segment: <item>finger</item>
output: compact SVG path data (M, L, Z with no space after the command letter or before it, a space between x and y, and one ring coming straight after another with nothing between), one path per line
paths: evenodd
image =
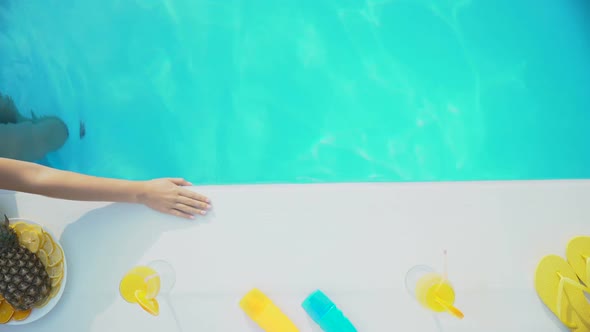
M188 206L196 208L200 210L208 210L210 207L210 205L204 202L200 201L190 198L182 196L178 197L178 202Z
M180 195L185 197L193 199L199 201L207 203L210 203L210 199L209 198L205 196L187 189L185 189L180 191Z
M189 182L182 178L170 178L169 180L173 183L180 186L192 186L192 183Z
M168 211L168 213L177 217L188 219L194 219L194 216L183 212L179 210L176 209L172 209Z
M186 205L181 203L177 203L176 205L175 203L174 209L190 215L205 215L206 213L206 211Z

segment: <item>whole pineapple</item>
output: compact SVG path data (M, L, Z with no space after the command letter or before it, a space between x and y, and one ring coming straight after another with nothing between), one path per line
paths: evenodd
M37 256L28 249L20 245L17 235L9 226L9 219L4 215L4 222L0 221L0 293L9 304L17 310L22 311L27 310L37 303L45 300L50 293L51 289L51 280L44 266Z

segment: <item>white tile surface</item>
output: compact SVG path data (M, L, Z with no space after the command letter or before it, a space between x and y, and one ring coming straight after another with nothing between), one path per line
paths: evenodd
M238 186L204 187L195 189L210 196L214 204L214 211L206 218L191 222L162 215L143 207L121 204L70 202L23 194L0 193L0 208L14 217L28 218L44 224L60 237L68 260L68 284L62 300L49 315L37 322L21 327L1 327L2 331L12 332L71 331L176 331L168 305L162 302L162 316L154 317L123 301L118 294L118 282L127 269L154 259L166 259L176 268L177 280L172 299L182 331L256 331L255 327L239 309L237 302L251 287L258 287L272 297L303 331L317 331L300 306L306 295L318 287L329 294L360 331L516 331L562 331L537 297L533 287L534 270L541 256L552 253L563 255L568 240L575 235L590 235L590 181L549 181L545 182L516 182ZM465 312L465 320L459 321L447 315L440 315L438 323L415 303L404 288L405 272L414 265L425 263L441 269L443 248L449 252L449 275L457 290L457 306Z

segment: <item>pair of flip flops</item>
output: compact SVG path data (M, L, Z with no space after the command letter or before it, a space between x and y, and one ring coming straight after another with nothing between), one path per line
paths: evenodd
M577 236L569 241L566 252L567 261L558 255L549 255L544 257L538 265L535 275L535 288L540 298L544 303L557 317L560 321L572 331L579 332L590 332L590 302L585 294L590 294L590 236Z

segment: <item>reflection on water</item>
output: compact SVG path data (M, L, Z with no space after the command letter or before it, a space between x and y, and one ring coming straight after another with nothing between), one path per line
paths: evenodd
M11 94L17 104L59 115L71 129L80 127L80 135L72 135L60 151L47 157L55 166L96 175L139 178L179 175L205 183L362 181L397 181L572 178L590 177L590 153L584 144L590 140L590 95L590 51L587 13L575 2L556 2L539 7L536 1L402 0L288 0L284 1L252 0L201 1L179 0L153 1L149 0L85 2L70 0L12 1L12 6L0 10L0 53L0 89Z

